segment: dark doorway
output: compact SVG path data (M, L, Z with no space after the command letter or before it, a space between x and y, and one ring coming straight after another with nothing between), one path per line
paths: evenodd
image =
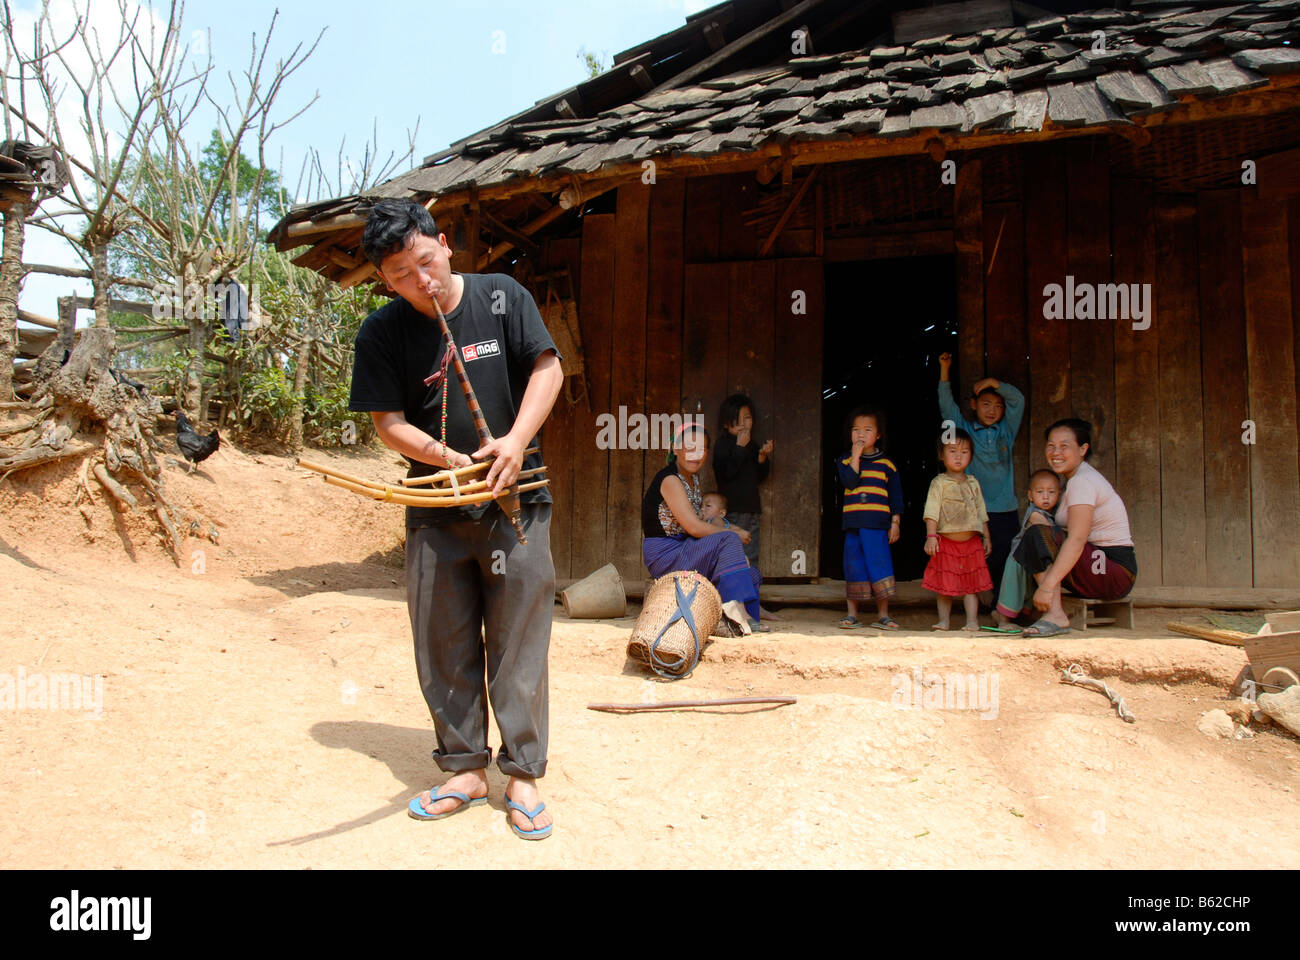
M941 426L937 402L938 356L945 351L957 353L955 263L950 254L826 264L823 383L823 503L820 572L825 577L843 579L841 518L843 490L830 464L849 450L847 416L854 407L867 403L884 409L887 422L884 449L899 469L905 504L899 542L892 549L897 580L920 579L925 568L923 508L930 481L937 472L935 444Z

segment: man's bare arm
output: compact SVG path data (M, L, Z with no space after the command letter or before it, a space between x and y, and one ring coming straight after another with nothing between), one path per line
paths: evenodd
M371 417L380 438L385 445L410 459L437 467L460 467L470 465L473 461L466 455L453 450L435 439L423 430L408 422L402 412L372 412Z

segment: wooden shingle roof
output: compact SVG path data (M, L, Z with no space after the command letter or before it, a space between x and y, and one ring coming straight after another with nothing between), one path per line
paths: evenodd
M369 197L409 197L425 201L475 188L481 192L535 178L594 177L607 168L659 158L740 155L785 144L907 136L930 130L949 138L1003 133L1009 137L1080 128L1130 128L1143 117L1184 108L1189 102L1233 95L1275 83L1300 83L1300 0L1281 0L1228 4L1213 0L1132 0L1131 9L1100 9L1042 19L965 36L934 36L907 43L789 59L784 62L730 72L636 97L591 116L511 119L467 138L371 191ZM320 210L295 210L273 230L272 240L284 250L302 242L287 234L288 225L323 218ZM342 198L347 209L363 210L368 198ZM566 102L581 102L582 87L558 96Z

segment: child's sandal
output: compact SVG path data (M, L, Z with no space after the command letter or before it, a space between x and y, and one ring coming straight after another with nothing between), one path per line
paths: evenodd
M901 628L899 623L894 618L887 616L882 616L876 621L870 624L871 627L886 630L898 630Z
M862 623L855 618L846 616L838 621L838 626L842 629L853 629L862 626Z

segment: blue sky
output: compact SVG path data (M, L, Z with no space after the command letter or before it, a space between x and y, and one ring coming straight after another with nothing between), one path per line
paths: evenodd
M289 0L280 6L271 52L282 57L326 28L316 52L284 86L274 111L283 118L319 93L319 100L304 114L278 133L268 150L272 165L279 166L291 191L305 156L315 146L333 177L340 141L346 136L346 153L357 157L377 125L380 153L405 150L407 131L420 119L413 162L585 78L579 47L602 56L607 66L615 53L682 25L687 15L712 6L709 0L381 0L360 4L352 0ZM240 72L247 63L251 32L264 32L275 6L258 0L190 0L185 9L184 31L210 36L219 72ZM75 287L88 296L90 283L32 275L25 284L19 301L26 310L53 317L56 313L55 298ZM75 264L75 256L58 248L59 240L40 231L30 231L25 260ZM206 140L206 128L195 122L194 138ZM36 7L34 0L17 0L16 9ZM67 6L72 0L54 0L56 5Z

